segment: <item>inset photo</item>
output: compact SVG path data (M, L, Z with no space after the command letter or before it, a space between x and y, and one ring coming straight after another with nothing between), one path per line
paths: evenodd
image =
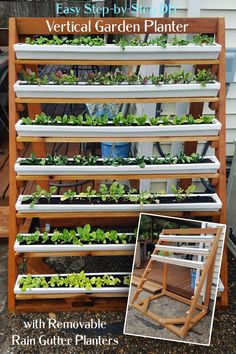
M216 301L218 291L223 291L224 287L220 277L220 272L226 229L226 225L203 221L140 213L140 215L133 267L124 327L124 334L172 341L176 341L202 345L210 345Z

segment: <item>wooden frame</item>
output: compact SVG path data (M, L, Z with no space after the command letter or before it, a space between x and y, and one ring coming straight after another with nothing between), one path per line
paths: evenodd
M19 118L19 114L24 108L28 108L29 115L33 117L41 111L40 104L44 102L53 103L77 103L81 102L85 103L84 99L61 100L55 99L24 99L16 98L13 90L13 86L17 79L17 75L26 65L36 71L38 65L45 65L62 64L60 60L16 60L13 45L24 40L25 36L32 36L36 34L49 34L49 30L46 24L46 18L9 18L9 103L10 139L10 212L9 261L8 302L10 311L37 311L37 302L28 303L16 300L13 291L15 281L17 273L17 256L13 250L16 235L19 231L19 227L29 215L16 213L15 205L19 192L21 182L14 173L14 165L24 144L30 142L35 153L41 156L45 155L46 151L45 143L58 141L73 142L95 142L100 140L94 137L82 138L50 138L16 137L15 124ZM219 136L197 137L174 137L146 138L135 137L131 139L119 137L119 141L185 141L187 151L194 151L197 141L211 141L212 146L216 148L216 155L221 164L219 174L210 176L218 194L223 203L223 209L219 212L195 212L191 213L173 212L167 214L186 217L201 216L212 217L214 221L225 223L226 219L226 197L225 160L225 53L224 18L206 18L202 19L194 18L175 18L176 23L183 24L188 24L186 33L204 33L215 34L217 42L223 47L220 56L217 60L161 60L127 61L123 60L117 61L104 61L96 62L96 65L128 65L147 64L151 65L162 64L168 65L179 64L194 64L202 67L211 65L217 73L221 86L218 97L209 98L205 97L196 98L132 99L122 100L122 103L127 102L141 102L145 103L154 102L191 102L191 113L200 109L195 107L202 107L204 102L209 102L211 106L216 112L216 116L223 126ZM221 297L221 305L227 305L227 260L225 251L223 259L222 272L221 276L224 284L225 290ZM95 24L96 18L69 18L76 24L91 22L91 33L96 33ZM111 213L111 217L138 220L138 213L132 212L124 213ZM66 221L75 218L94 218L95 214L77 213L68 213L65 217ZM30 259L30 265L29 269L40 272L43 263L38 258ZM38 217L45 219L53 218L59 222L62 214L54 213L50 215L34 213L29 218ZM69 65L93 65L94 61L84 63L80 60L65 60L63 64ZM68 302L61 299L60 304L54 303L59 310L71 310L74 306L68 306ZM103 24L119 23L125 19L121 18L102 18ZM126 18L126 23L139 23L142 32L144 29L144 19L138 19ZM42 305L45 311L51 311L53 302L45 299ZM48 188L49 178L43 178L38 182L44 189ZM163 18L158 18L158 23L170 24L173 19ZM85 102L108 102L108 99L90 99ZM64 18L49 19L59 24L65 22ZM189 176L181 175L185 183L189 183ZM97 217L104 218L108 216L104 213L96 213ZM109 137L106 141L117 141L117 138ZM148 33L154 33L153 28L149 28ZM119 307L113 302L114 310ZM66 28L63 34L69 34ZM101 307L95 304L96 310ZM107 308L111 309L111 303ZM165 33L172 33L171 30ZM116 100L112 99L112 104ZM116 102L121 102L118 98ZM82 305L81 309L86 308Z
M164 239L160 238L150 259L131 301L132 306L146 316L163 326L176 335L184 339L192 327L207 314L210 300L214 265L218 246L222 232L222 227L217 228L195 229L173 229L163 230L161 234L162 235L174 235L175 241L166 241L167 236ZM167 284L168 264L177 264L179 266L187 266L191 268L199 267L201 270L201 275L195 289L194 294L191 298L191 300L171 292L167 290ZM205 254L206 249L196 248L194 252L198 251L201 255L205 257L204 261L200 262L189 260L184 260L172 257L168 258L168 251L173 251L173 247L168 247L168 242L178 242L181 237L179 239L178 235L186 235L187 233L196 235L211 234L213 239L210 241L211 247L208 255ZM183 303L189 305L189 309L184 317L178 318L162 318L148 309L149 307L150 301L156 300L164 296L166 296ZM159 293L143 299L137 303L136 302L140 294L144 289L145 282L148 280L148 276L155 261L160 261L161 258L163 263L164 261L162 287ZM176 253L194 254L190 247L187 252L183 247L176 246ZM205 295L203 304L199 303L202 290L206 282ZM166 248L164 256L157 256L158 252L162 250L161 244L164 243ZM199 241L194 235L191 242L204 243L204 241ZM198 314L194 314L196 310L200 310ZM209 244L208 236L206 243ZM183 325L180 328L176 326Z

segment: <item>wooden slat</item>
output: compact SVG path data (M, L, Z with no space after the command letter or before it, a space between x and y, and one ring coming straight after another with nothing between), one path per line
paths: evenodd
M26 218L31 218L38 217L44 219L53 218L57 219L61 219L63 214L63 219L76 218L101 218L109 216L112 217L122 217L126 218L135 217L139 217L141 211L133 212L111 212L107 211L106 213L99 212L93 213L95 212L81 212L73 213L67 212L69 213L54 213L56 212L47 213L32 212L28 213L17 213L16 215L17 219ZM188 212L156 211L151 211L152 214L176 216L184 216L189 215ZM197 212L191 212L191 216L216 216L220 215L220 211L201 211Z
M216 186L216 190L222 202L223 207L220 216L216 221L221 223L226 224L227 220L227 210L226 206L227 202L226 197L226 83L225 85L226 77L226 70L225 47L225 20L223 17L218 19L218 25L216 37L217 42L222 45L222 49L219 56L220 63L218 73L218 79L221 83L221 87L219 91L219 98L220 102L217 109L216 113L216 117L221 121L222 127L220 133L220 141L218 149L216 151L216 155L221 163L220 172L220 179L218 185ZM221 302L222 306L228 306L228 273L227 250L227 240L226 240L223 252L221 271L220 275L224 285L224 290L221 297Z
M24 293L15 295L16 300L26 300L45 299L58 299L75 298L76 295L74 294L66 294L68 293L60 294L25 294ZM123 297L127 298L128 294L127 292L122 293L116 292L118 293L111 293L91 294L87 295L88 297L95 298L116 298ZM78 300L80 299L80 296L78 294ZM82 299L84 297L82 296L81 296Z
M162 286L158 284L151 281L147 281L144 283L143 290L147 291L151 293L154 293L162 289ZM132 277L132 283L134 286L138 286L140 281L140 278L134 275Z
M184 247L172 246L161 245L157 245L155 246L156 250L161 251L171 252L183 254L200 255L208 255L210 250L202 248Z
M131 136L129 137L105 137L106 141L116 142L118 138L120 142L154 142L159 141L157 142L180 141L219 141L219 136L190 136L168 137L170 136L162 137L157 136L151 137L139 137ZM20 143L23 142L46 142L48 143L61 142L61 141L70 143L91 142L100 142L105 138L97 137L37 137L17 136L16 140Z
M191 268L203 269L204 265L204 262L188 260L184 259L176 258L172 257L155 255L151 255L151 259L155 261L180 266Z
M178 295L166 290L163 290L164 295L165 295L173 299L186 304L189 305L191 305L191 300L179 295ZM198 309L206 309L206 306L205 306L201 304L197 304L196 307Z
M105 26L121 24L124 21L126 25L136 25L136 28L129 26L129 33L127 30L123 32L117 28L106 29L106 34L149 33L157 33L154 25L150 27L145 28L145 24L153 23L154 19L159 25L164 24L169 24L168 28L162 28L159 33L176 33L176 29L171 26L172 23L179 25L186 25L184 33L197 33L201 32L206 33L216 33L217 30L218 18L173 18L145 18L145 22L142 18L104 18L99 20L99 24ZM18 35L45 34L58 34L58 29L50 31L45 18L16 18ZM55 24L64 25L62 32L64 34L71 34L71 28L68 28L67 23L72 24L72 22L77 26L83 25L90 26L90 28L82 33L97 34L101 33L99 29L96 28L97 18L55 18L48 18L50 25L55 21ZM146 22L151 21L153 22Z
M16 313L47 313L53 312L59 313L67 311L72 312L81 312L94 311L98 312L105 311L124 311L126 307L127 303L127 298L90 298L88 295L85 299L81 298L53 299L35 300L23 300L21 301L17 300L15 310Z
M214 179L218 178L218 173L189 173L183 174L179 173L169 174L157 174L153 173L153 174L148 173L136 174L118 173L120 174L112 173L106 174L102 173L97 175L93 174L88 174L80 175L82 174L74 175L21 175L16 177L16 181L28 181L32 180L39 181L39 180L43 181L48 180L52 181L65 180L69 181L78 179L81 180L90 180L113 179L138 179L138 180L143 178L148 179L187 179L191 175L192 178L214 178Z
M196 228L178 229L164 229L164 231L162 231L162 234L169 235L193 235L210 234L216 234L218 230L217 228L213 228L209 227L211 228Z

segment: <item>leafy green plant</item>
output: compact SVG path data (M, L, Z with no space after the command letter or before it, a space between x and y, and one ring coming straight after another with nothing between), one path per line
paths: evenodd
M100 196L102 200L102 201L106 201L108 197L109 193L109 192L108 188L106 184L102 183L103 184L100 184L99 190Z
M33 123L32 119L29 117L23 117L21 118L22 122L21 124L24 125L32 125Z
M143 192L139 193L135 190L131 190L127 193L125 192L124 185L120 184L115 181L108 187L104 184L100 185L98 193L90 187L88 187L87 192L81 192L78 197L81 198L87 198L89 203L92 204L92 198L95 196L99 198L103 201L113 201L117 203L121 200L123 202L130 201L134 203L138 203L141 205L151 203L159 203L159 195L163 194L162 192L156 193ZM177 201L185 200L184 199L195 190L195 186L193 185L184 190L173 186L172 191L176 196ZM29 200L33 206L37 203L39 199L43 196L47 197L49 192L42 191L38 185L36 188L39 187L31 196L27 196L25 200ZM63 201L68 200L72 202L76 196L76 192L72 192L70 189L61 196L60 200ZM200 158L197 154L190 159L198 161ZM167 156L167 163L169 163L170 157Z
M106 115L99 117L94 117L87 115L84 117L80 115L76 117L72 115L57 116L53 118L49 116L44 113L37 115L33 121L30 117L22 117L22 125L59 125L88 126L97 126L101 125L105 126L109 125L110 126L141 126L148 125L152 126L165 125L171 125L200 124L212 124L214 117L203 115L195 118L191 115L183 115L179 117L175 115L173 116L170 115L157 117L151 117L149 121L147 115L137 116L132 114L128 114L125 118L121 112L114 116L113 121L109 121Z
M71 230L65 229L61 232L56 230L51 236L45 231L42 235L39 231L26 235L19 233L16 238L20 245L21 244L26 243L27 245L36 244L43 244L49 242L53 244L75 244L83 246L85 244L98 244L102 243L104 244L108 243L115 244L126 244L134 241L133 240L134 236L131 234L120 233L114 230L105 231L99 228L95 230L91 230L91 225L87 224L86 225L77 227L76 230Z
M54 155L47 154L45 162L46 162L46 165L51 165L60 166L67 165L68 161L67 156L58 155L54 154Z
M35 244L35 243L39 242L41 236L40 231L36 231L35 233L31 234L30 235L26 237L23 235L19 233L18 233L16 238L19 243L26 242L27 245Z
M29 196L23 196L22 201L30 201L30 208L34 208L35 204L39 203L39 200L44 197L47 198L49 204L52 196L56 191L58 187L52 186L49 188L49 191L44 191L46 190L41 189L40 185L37 185L36 187L36 191L34 192Z
M89 202L90 204L91 202L93 197L96 196L97 192L96 194L96 190L93 190L90 185L89 187L88 185L87 190L86 192L81 192L79 195L80 198L87 198Z
M185 190L182 188L178 188L174 185L172 185L171 188L172 193L175 195L175 199L179 202L181 202L185 200L188 196L194 192L196 188L195 185L191 185Z
M185 46L189 44L190 42L190 41L183 39L178 39L176 35L171 39L171 44L174 46Z
M74 192L70 189L65 192L63 194L60 198L61 201L64 202L62 201L66 201L68 200L71 204L72 202L75 198L76 196L76 192Z
M193 37L193 41L195 45L200 45L198 46L205 45L213 45L214 43L214 37L206 35L199 34L195 34Z
M199 163L202 162L203 158L200 154L195 154L187 155L180 151L179 155L171 156L167 153L164 158L160 158L156 156L152 157L138 156L134 158L125 158L121 157L107 158L101 159L98 165L98 156L88 155L90 156L85 156L77 155L73 157L74 164L81 166L112 166L116 167L121 166L137 165L141 168L145 168L146 165L173 164ZM47 155L47 158L36 158L34 154L30 157L19 161L19 165L58 165L62 166L71 165L71 161L68 161L66 156L57 155ZM83 193L84 197L89 196L89 191L90 193L92 188L88 187L87 193ZM108 190L105 184L105 190L108 194Z
M128 47L129 43L129 41L125 38L124 37L120 38L121 39L117 42L117 46L118 45L124 50L127 45Z
M193 74L191 72L185 73L184 70L180 70L179 72L175 72L171 73L166 77L167 83L172 84L189 84L191 82L193 78Z
M127 286L130 286L131 279L130 274L129 276L125 276L123 280L123 284Z
M79 45L96 46L102 46L106 44L103 38L96 36L79 36L73 39L69 39L65 36L59 36L55 35L50 38L42 36L32 39L28 37L25 38L25 43L32 45L63 45L65 44L79 46ZM165 35L157 36L153 39L146 41L142 40L139 36L137 36L131 39L126 39L125 37L121 37L118 41L113 41L114 44L120 46L124 50L128 46L142 46L155 45L160 46L165 49L168 43L166 34ZM214 44L214 37L206 35L196 34L193 37L193 41L195 45L202 45L207 44L211 45ZM175 45L187 45L184 43L189 42L183 39L178 39L176 35L174 38L170 40L170 44Z
M117 204L119 201L119 199L123 197L125 193L124 185L120 184L116 181L112 183L109 188L109 195Z
M213 77L210 70L202 69L203 70L198 69L197 73L194 76L194 80L195 80L203 86L203 87L207 85L206 84L211 82L213 81Z
M48 76L46 75L45 75L41 78L37 77L37 76L36 72L34 72L29 68L26 69L26 70L22 72L23 79L29 84L38 84L36 85L48 84L49 82Z
M33 277L30 275L28 275L24 277L19 278L18 284L23 292L27 290L27 289L38 288L48 288L49 286L45 278L43 277Z
M41 158L37 158L34 153L32 153L29 158L21 159L19 162L20 165L45 165L45 159Z
M51 38L41 36L34 39L32 39L28 37L25 38L25 42L26 44L37 45L62 45L66 44L71 45L79 45L98 46L105 45L104 39L100 37L96 36L97 37L85 36L80 36L73 39L68 39L68 37L62 36L64 37L59 37L55 35Z
M77 155L73 157L74 160L77 165L82 166L88 166L86 165L92 166L96 165L97 161L98 161L98 157L96 156L91 155L87 156L86 156Z
M159 75L157 75L157 76L153 74L150 78L151 82L153 85L157 85L163 82L164 76L163 74Z
M70 70L69 74L63 74L62 71L58 70L57 72L52 74L51 79L54 84L59 85L67 84L74 85L80 80L79 78L75 76L74 70Z
M161 48L166 48L167 46L167 36L165 35L160 35L162 36L157 36L157 37L153 39L148 42L148 45L155 45L163 47Z
M57 189L57 187L55 186L50 186L49 189L49 191L45 191L44 189L43 194L43 196L47 198L48 202L49 204L52 197L52 195L56 193Z
M30 196L23 196L22 200L23 202L26 201L30 201L30 208L34 208L35 204L37 204L42 196L43 196L44 192L38 184L36 187L35 193L34 191Z
M64 278L60 276L56 275L55 276L51 276L49 282L48 280L48 285L52 288L56 287L60 287L64 285Z
M109 119L107 114L106 114L103 116L94 117L92 118L93 120L93 125L103 126L107 126L109 122Z

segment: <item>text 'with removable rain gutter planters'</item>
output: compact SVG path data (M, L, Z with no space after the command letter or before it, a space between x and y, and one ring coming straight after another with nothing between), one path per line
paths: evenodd
M158 20L154 20L148 19L144 21L144 26L142 26L138 23L132 22L128 20L124 20L118 23L110 23L103 19L100 19L94 22L90 20L86 20L83 22L77 22L72 20L68 20L64 22L57 22L57 20L46 20L46 24L50 33L59 33L63 32L74 33L146 33L144 32L157 33L169 32L176 33L182 33L186 32L189 25L186 23L179 23L178 20L173 20L169 23L159 23Z

